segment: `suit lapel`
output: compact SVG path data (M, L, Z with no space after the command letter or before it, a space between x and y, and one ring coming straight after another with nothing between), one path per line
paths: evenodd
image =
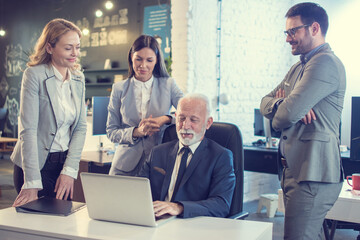
M53 70L51 66L46 66L45 71L48 78L45 80L46 90L50 101L54 116L55 116L55 120L56 122L58 118L59 120L59 116L57 116L58 111L59 112L57 108L58 108L59 104L56 92L57 89L55 76Z
M126 112L126 117L130 125L134 125L134 126L139 124L141 120L136 106L136 101L134 91L135 85L134 81L138 81L133 78L129 78L127 83L128 85L127 86L124 84L121 97L120 96L123 105L127 107L125 108L129 110L127 111Z
M172 174L176 159L179 146L178 141L175 141L175 145L172 147L171 148L167 157L165 160L166 162L166 173L165 178L162 185L160 200L164 200L168 192L168 190L170 183Z
M153 84L150 97L149 107L146 114L147 119L150 115L150 114L157 113L160 111L158 110L159 104L159 98L162 99L162 97L159 90L159 79L155 77L153 77ZM154 116L152 117L156 117L158 116Z
M208 143L206 138L204 138L197 149L192 157L190 162L188 166L187 167L181 182L179 188L179 189L185 184L196 168L201 161L204 157L204 152L207 147L207 145Z
M76 110L76 118L74 123L73 126L75 126L79 119L81 111L81 102L83 98L83 93L84 87L83 89L83 84L81 81L81 77L73 74L71 74L72 77L70 81L70 86L71 92L75 106Z

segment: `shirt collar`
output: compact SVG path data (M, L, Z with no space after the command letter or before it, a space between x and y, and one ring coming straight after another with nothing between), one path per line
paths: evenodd
M153 75L150 79L145 82L144 82L137 80L134 76L133 78L134 84L138 87L144 86L147 89L151 88L151 87L153 83Z
M313 49L309 52L305 54L302 54L300 57L300 61L301 59L302 64L306 64L316 53L326 45L326 43L324 43Z
M55 76L57 80L62 81L62 80L64 77L57 69L53 64L52 66L54 73ZM64 80L67 81L71 79L71 72L69 70L68 68L67 73L68 78Z
M199 141L195 143L191 145L190 145L186 147L189 147L191 151L192 154L194 154L194 153L202 141ZM187 146L184 145L179 141L179 146L178 155L179 153L182 149L182 148Z

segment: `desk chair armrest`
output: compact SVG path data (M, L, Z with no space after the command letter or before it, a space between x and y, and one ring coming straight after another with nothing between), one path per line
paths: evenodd
M242 220L246 218L249 214L248 212L244 211L237 213L231 216L226 217L232 219L238 219L238 220L242 219Z

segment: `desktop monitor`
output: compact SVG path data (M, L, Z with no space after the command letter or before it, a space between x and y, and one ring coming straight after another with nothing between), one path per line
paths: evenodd
M92 129L93 131L93 135L106 135L106 125L108 113L108 109L109 99L111 98L104 96L93 96L92 99L92 105L93 119L92 123L93 123Z
M266 134L266 130L269 129L271 133L271 137L276 138L280 138L282 132L276 131L272 128L272 120L269 120L269 121L261 114L259 109L254 109L254 135L257 136L269 137L268 134L267 132ZM265 118L265 122L264 120Z
M350 160L356 161L360 161L360 97L352 97L351 116L351 132L350 153Z

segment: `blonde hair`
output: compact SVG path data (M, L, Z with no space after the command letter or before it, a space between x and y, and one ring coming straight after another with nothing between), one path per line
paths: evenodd
M51 61L51 56L46 50L46 46L48 42L52 47L55 47L56 43L59 41L60 37L70 31L75 31L79 36L80 39L82 35L80 29L73 23L64 19L58 18L54 19L47 23L43 30L41 35L38 40L34 48L34 53L29 56L30 60L27 64L28 67L35 66L41 64L49 64ZM73 70L80 70L80 64L76 63Z

